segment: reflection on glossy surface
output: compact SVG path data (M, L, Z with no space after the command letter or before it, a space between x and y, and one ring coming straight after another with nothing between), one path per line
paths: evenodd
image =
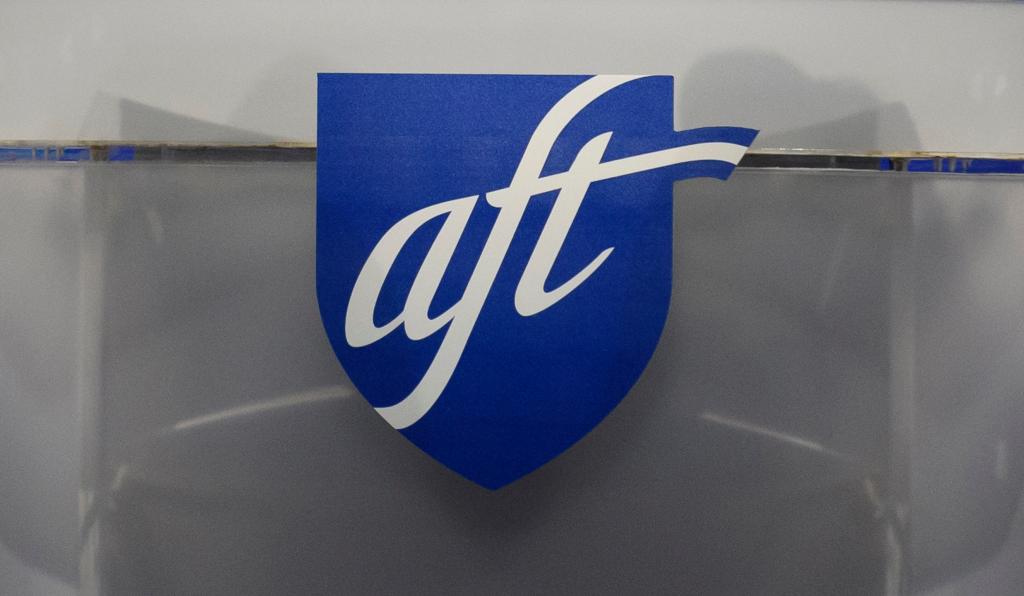
M107 593L329 593L337 590L445 593L675 591L722 593L890 593L950 585L1001 559L1020 562L1021 552L1000 550L1020 494L1021 381L1012 362L1022 343L1021 327L1004 324L1020 315L1019 277L1004 274L1023 250L1014 231L1023 209L1020 183L1010 179L737 172L727 185L708 181L678 184L674 288L671 316L655 357L634 392L576 448L497 494L478 488L426 457L386 425L350 387L322 335L313 292L313 180L311 164L82 166L102 248L99 384L90 431L96 461L87 466L83 590ZM993 593L1013 587L1005 567L982 577ZM903 366L915 381L907 394L893 389ZM909 295L911 310L894 313L893 293ZM893 353L909 341L914 357Z
M82 593L332 592L338 588L419 592L691 590L726 593L1014 593L1024 579L1020 506L1024 420L1021 317L1024 198L1017 178L739 171L728 184L706 181L678 185L675 284L671 316L655 358L633 393L598 429L562 457L499 493L483 491L428 459L393 431L352 391L324 339L313 296L313 164L10 166L0 170L10 211L2 240L4 287L0 417L7 454L0 463L6 505L0 513L4 591L71 591L75 580L74 446L81 427L87 448L82 494ZM84 401L82 418L69 418L76 396Z

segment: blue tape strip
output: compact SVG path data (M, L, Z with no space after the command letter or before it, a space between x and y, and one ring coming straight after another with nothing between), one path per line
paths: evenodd
M1024 160L1012 160L992 158L917 158L908 160L906 170L912 172L941 173L992 174L1024 174ZM885 169L880 165L880 169Z
M108 161L133 161L135 158L135 147L128 145L116 145L110 147L108 153Z
M92 153L88 147L64 147L60 156L60 161L89 161Z
M987 174L991 173L1006 174L1024 174L1024 161L1005 160L995 159L973 159L970 163L966 170L966 173L979 174Z
M0 147L0 162L5 161L17 161L32 160L35 152L33 148L23 147Z

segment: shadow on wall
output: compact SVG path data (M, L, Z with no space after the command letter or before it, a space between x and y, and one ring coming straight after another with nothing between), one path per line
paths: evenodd
M185 116L127 99L119 99L119 110L121 115L120 138L129 140L137 139L187 143L206 142L213 142L247 144L267 144L277 140L269 135Z
M918 136L914 122L905 105L897 102L884 103L857 81L814 78L776 54L751 51L737 51L711 55L695 64L687 74L677 80L677 121L686 128L723 124L747 126L761 130L753 148L795 148L851 151L904 150L908 143L916 147ZM757 105L757 114L765 119L758 122L750 121L751 105Z
M315 138L316 90L317 65L326 61L307 55L296 55L280 61L269 67L230 114L220 123L181 114L132 99L98 93L94 98L80 130L80 139L95 139L94 131L119 129L118 140L131 141L188 143L222 143L255 144L292 141L308 142ZM308 130L299 138L284 137L267 130L256 130L232 125L236 122L261 122L272 123L281 130ZM333 70L339 69L335 63Z

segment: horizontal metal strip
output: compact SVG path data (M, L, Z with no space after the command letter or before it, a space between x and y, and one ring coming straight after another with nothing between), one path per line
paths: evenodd
M102 162L235 163L286 162L315 162L317 148L311 144L277 144L263 145L81 142L54 143L16 141L0 142L0 164ZM972 174L1024 174L1024 154L997 154L942 152L840 152L794 149L749 150L737 167L744 169L781 169Z

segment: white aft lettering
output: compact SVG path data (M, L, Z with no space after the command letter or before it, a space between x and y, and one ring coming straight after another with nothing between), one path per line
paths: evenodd
M747 146L721 142L709 142L686 145L605 162L601 161L613 133L607 132L593 138L581 149L567 172L541 177L541 171L558 136L575 115L601 95L640 76L602 75L586 80L559 100L539 123L530 140L509 186L486 193L486 201L500 210L461 298L445 312L431 319L427 312L480 195L468 196L434 204L406 216L385 233L367 259L356 280L346 312L345 329L347 342L354 347L369 346L402 325L411 341L426 338L448 326L440 346L426 372L410 394L396 404L376 410L398 430L413 425L432 408L452 376L531 197L550 191L559 191L518 284L514 299L517 312L524 317L534 315L556 304L594 274L615 249L607 247L573 277L551 292L543 288L591 183L690 161L715 160L737 164ZM445 221L430 247L413 282L402 313L382 326L376 326L372 319L382 286L398 255L412 235L426 223L443 216Z

